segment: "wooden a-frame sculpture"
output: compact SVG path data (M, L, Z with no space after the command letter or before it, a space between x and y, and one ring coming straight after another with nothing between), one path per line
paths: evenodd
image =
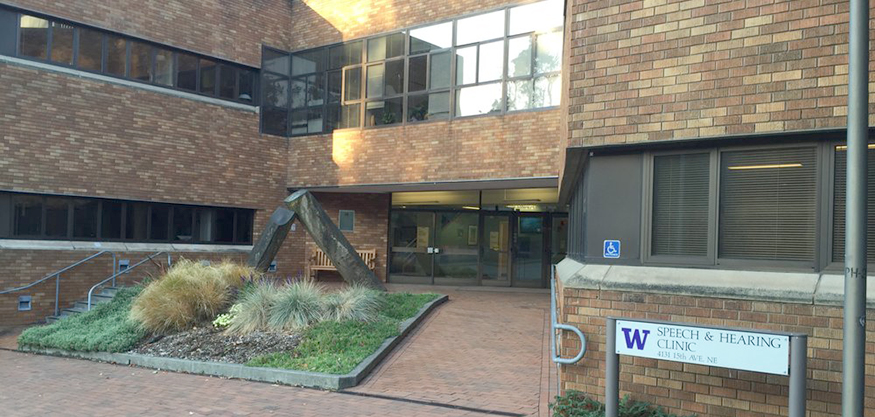
M319 247L331 261L345 281L350 284L359 285L378 290L385 291L385 287L363 261L349 242L332 221L313 195L306 190L299 190L284 200L285 206L278 207L271 216L264 230L249 255L248 265L262 272L267 271L288 233L293 223L297 218Z

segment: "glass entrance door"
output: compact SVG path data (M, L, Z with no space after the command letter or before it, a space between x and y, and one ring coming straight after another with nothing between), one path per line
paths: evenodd
M475 212L437 212L435 216L434 259L434 283L441 285L473 285L477 283L478 273L479 223L479 215Z
M516 217L516 232L514 238L515 242L513 286L530 287L540 288L544 286L547 261L549 255L545 241L545 216L521 214Z
M483 215L483 230L481 242L481 256L480 277L482 285L509 286L511 282L511 215L507 214Z
M391 213L390 242L391 251L390 258L390 278L392 282L418 284L433 284L434 220L436 215L432 212L404 211L394 211Z

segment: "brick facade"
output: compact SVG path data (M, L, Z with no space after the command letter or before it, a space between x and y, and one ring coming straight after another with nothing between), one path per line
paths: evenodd
M290 187L392 183L554 176L558 175L557 159L560 151L556 141L559 134L559 110L545 110L496 116L485 116L404 126L372 129L349 129L337 131L331 135L309 136L292 138L293 151L289 152L288 177Z
M848 3L829 0L740 1L736 0L617 0L595 1L574 0L570 2L570 47L566 51L571 87L568 103L567 146L578 146L842 127L846 124ZM875 106L870 105L870 124L874 122Z
M578 326L587 337L587 353L578 364L563 366L560 376L563 388L583 391L600 400L604 398L604 374L605 316L624 317L789 332L808 333L808 415L812 417L841 415L842 308L836 306L774 302L614 291L574 289L567 288L562 291L561 321ZM629 394L636 399L661 405L680 415L696 414L706 416L747 417L787 416L789 377L651 359L621 356L620 373L620 395ZM875 415L875 382L870 378L875 361L875 310L868 310L866 369L866 416ZM567 336L563 341L563 354L567 357L575 355L579 349L575 336Z

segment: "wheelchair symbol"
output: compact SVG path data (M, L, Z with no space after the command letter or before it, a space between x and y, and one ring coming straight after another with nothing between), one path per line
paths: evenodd
M604 245L603 258L611 258L615 259L620 257L621 245L619 240L605 240Z

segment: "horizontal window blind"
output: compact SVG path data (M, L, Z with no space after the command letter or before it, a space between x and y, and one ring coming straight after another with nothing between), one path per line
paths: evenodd
M846 150L842 147L838 147L835 153L835 161L833 231L832 258L833 262L844 262L845 249L846 193L847 158ZM868 208L867 219L867 259L869 263L875 261L875 219L873 215L875 211L875 150L870 149L867 153L868 180L867 195Z
M726 152L722 154L721 172L718 257L725 258L761 260L813 261L815 252L816 196L816 148L799 148Z
M710 155L707 153L659 156L654 158L654 167L651 248L651 255L696 256L707 256L708 244L708 231L710 167Z

